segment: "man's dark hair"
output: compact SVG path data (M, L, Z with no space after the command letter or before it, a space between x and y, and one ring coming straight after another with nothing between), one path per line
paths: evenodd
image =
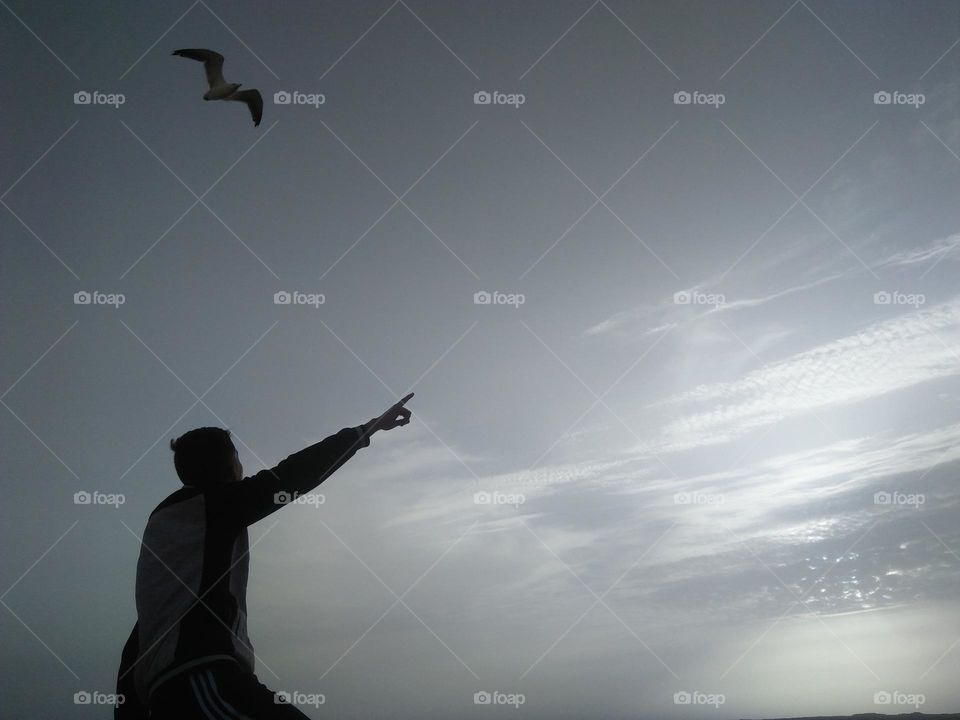
M216 427L202 427L187 432L176 439L170 441L170 447L174 452L174 462L177 474L184 484L193 487L200 487L229 480L235 449L229 430Z

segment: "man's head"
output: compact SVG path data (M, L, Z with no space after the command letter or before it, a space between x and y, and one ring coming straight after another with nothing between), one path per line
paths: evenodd
M229 430L215 427L203 427L189 431L170 443L171 448L174 452L174 462L177 473L184 485L201 488L216 484L242 480L242 467Z

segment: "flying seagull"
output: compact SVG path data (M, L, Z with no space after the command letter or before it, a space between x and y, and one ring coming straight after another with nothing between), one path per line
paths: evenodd
M173 51L172 55L203 62L209 89L203 96L203 100L224 100L239 101L246 104L256 127L260 124L263 111L263 100L259 91L255 89L240 91L241 83L227 83L224 78L222 70L224 61L224 57L217 52L206 49L181 49Z

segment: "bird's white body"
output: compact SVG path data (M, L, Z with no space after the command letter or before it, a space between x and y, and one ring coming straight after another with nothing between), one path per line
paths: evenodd
M255 126L259 125L262 117L263 105L262 97L258 90L252 89L240 91L241 83L229 83L224 79L222 70L224 59L219 53L206 49L180 49L171 54L203 62L206 77L209 89L203 96L203 100L224 100L241 102L247 105Z
M224 83L210 88L203 96L203 100L226 100L236 93L241 86L239 83Z

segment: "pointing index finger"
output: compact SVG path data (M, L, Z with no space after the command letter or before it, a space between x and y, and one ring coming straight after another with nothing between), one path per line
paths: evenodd
M415 393L411 392L401 399L395 406L397 407L401 407L412 398L413 398Z

